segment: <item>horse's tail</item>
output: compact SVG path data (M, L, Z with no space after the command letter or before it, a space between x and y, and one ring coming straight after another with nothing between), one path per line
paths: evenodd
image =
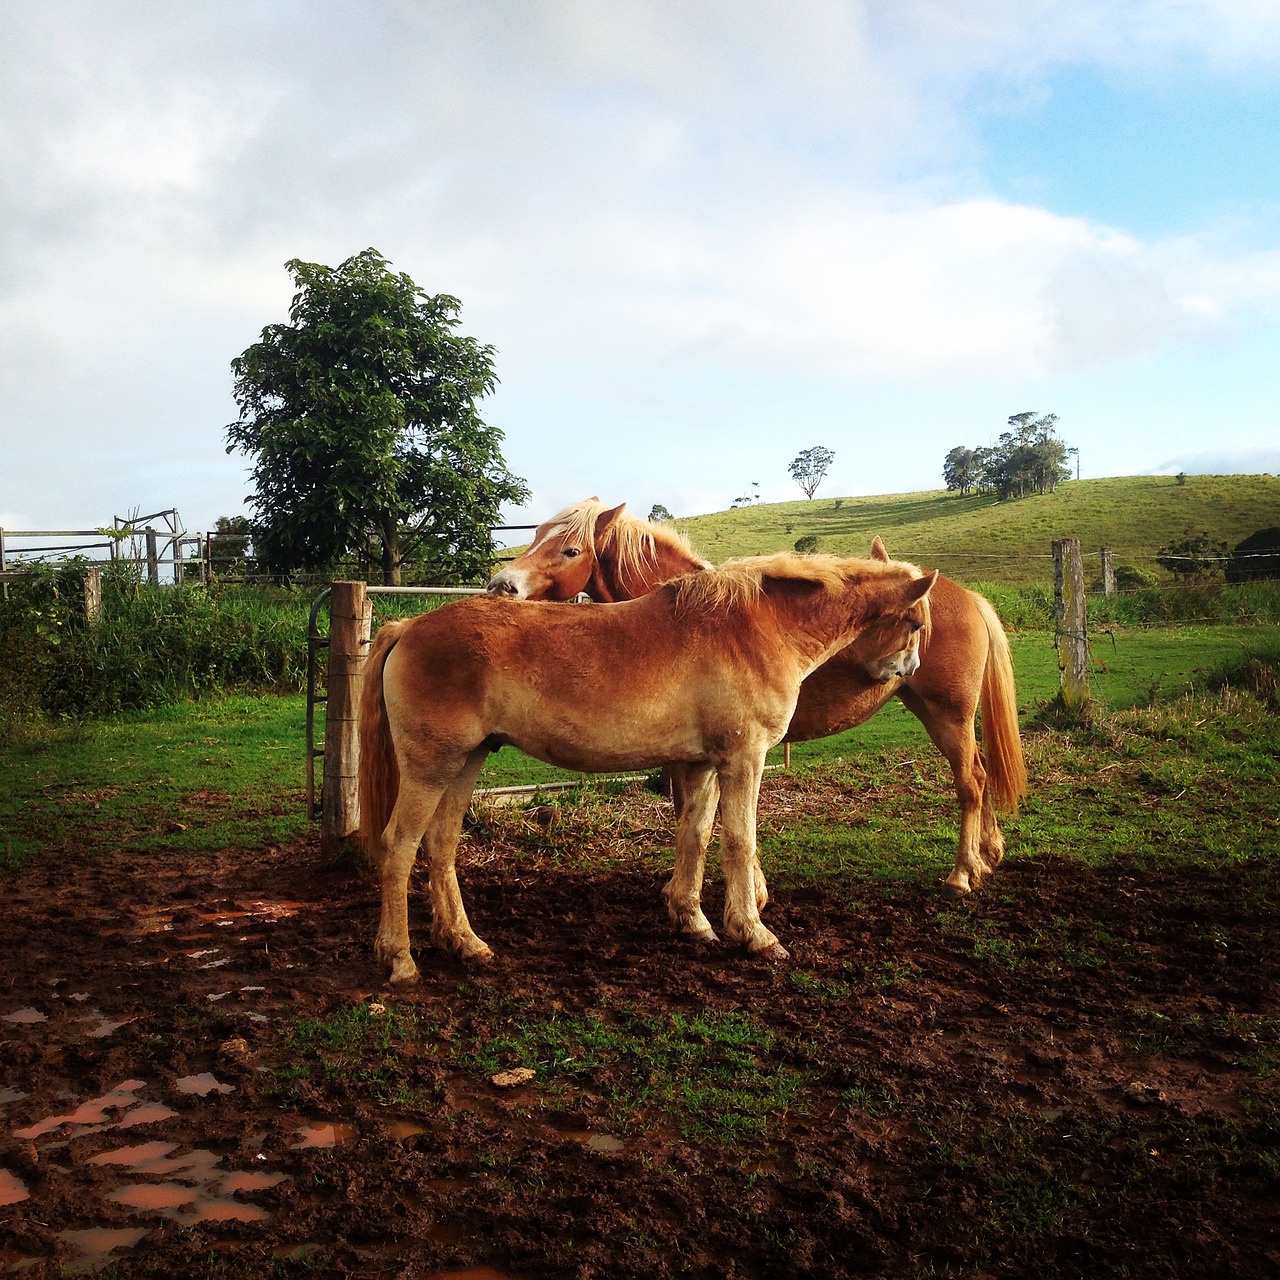
M394 807L399 788L399 771L392 742L384 695L384 669L386 660L404 628L405 621L388 621L379 628L366 660L359 712L359 757L358 790L360 819L359 837L366 854L377 865L381 859L381 839Z
M993 607L983 596L971 593L987 628L989 645L981 692L983 755L987 771L987 786L998 809L1015 813L1026 794L1026 773L1020 734L1015 683L1009 643L1005 632Z

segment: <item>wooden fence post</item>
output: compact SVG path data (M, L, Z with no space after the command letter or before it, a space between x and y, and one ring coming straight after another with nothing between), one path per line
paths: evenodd
M102 611L102 579L101 568L92 567L86 570L84 582L84 598L86 619L91 624L95 624L100 620Z
M1072 711L1083 710L1089 699L1088 676L1088 654L1084 579L1080 543L1075 537L1053 541L1055 592L1055 643L1058 653L1060 673L1060 696L1066 708Z
M148 527L145 531L146 556L148 569L148 581L152 587L159 587L159 568L156 530Z
M4 530L0 527L0 574L4 573L6 569ZM0 598L7 601L8 597L8 584L6 579L0 582Z
M1103 593L1105 597L1114 597L1117 590L1112 551L1104 545L1101 549L1101 558Z
M330 859L339 856L359 827L357 783L359 757L358 718L364 666L370 639L372 606L362 581L333 582L331 589L326 711L321 813L321 852Z

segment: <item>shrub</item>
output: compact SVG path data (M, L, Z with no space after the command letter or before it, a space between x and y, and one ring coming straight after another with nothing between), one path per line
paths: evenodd
M305 674L305 603L301 596L273 600L254 588L144 587L134 566L121 563L104 568L101 618L92 623L85 615L83 587L84 563L35 569L11 589L11 598L0 610L0 641L10 658L0 666L0 708L8 718L43 714L59 717L97 716L230 690L300 689Z
M1280 579L1280 527L1271 527L1257 532L1242 540L1232 551L1226 565L1226 575L1228 583L1237 584L1259 580Z

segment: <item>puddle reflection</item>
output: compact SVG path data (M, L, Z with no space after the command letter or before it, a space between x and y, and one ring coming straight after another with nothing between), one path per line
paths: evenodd
M66 1264L62 1269L62 1273L68 1275L86 1274L101 1269L107 1265L111 1253L117 1249L132 1248L147 1234L147 1228L103 1228L99 1227L80 1230L65 1230L58 1233L58 1239L66 1242L79 1251L82 1256Z
M179 1078L175 1081L175 1087L179 1093L204 1097L212 1093L228 1094L234 1091L234 1086L217 1081L211 1073L206 1072Z
M304 1124L296 1132L296 1140L293 1145L294 1149L330 1148L353 1140L357 1132L356 1125L345 1123L322 1123Z
M127 1208L158 1214L188 1227L208 1222L258 1222L268 1220L270 1212L262 1207L230 1198L238 1193L268 1190L286 1180L286 1174L222 1169L220 1155L209 1149L197 1149L175 1157L176 1143L159 1141L121 1148L91 1157L88 1164L114 1165L136 1175L159 1175L167 1181L129 1184L109 1193L106 1198Z
M4 1169L0 1169L0 1206L6 1206L19 1203L29 1198L29 1191L17 1176Z
M14 1131L14 1136L24 1139L35 1139L65 1125L86 1126L104 1125L107 1113L114 1110L126 1111L137 1106L139 1100L134 1096L138 1090L144 1087L145 1082L140 1080L126 1080L101 1097L84 1102L73 1111L64 1115L51 1116L28 1127Z
M47 1015L32 1007L27 1007L3 1016L3 1021L14 1024L34 1024L43 1022L47 1020Z

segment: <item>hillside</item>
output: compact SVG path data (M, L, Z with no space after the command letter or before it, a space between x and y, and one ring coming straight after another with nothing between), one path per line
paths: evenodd
M700 553L715 563L735 555L760 554L792 548L802 535L816 535L820 552L866 556L872 537L879 534L895 557L912 560L962 581L1018 585L1050 582L1052 575L1051 543L1058 537L1078 536L1086 556L1086 574L1096 573L1098 550L1110 546L1116 565L1130 565L1166 577L1153 558L1159 547L1182 536L1187 529L1204 530L1231 547L1256 530L1280 524L1280 478L1267 475L1189 476L1181 486L1173 477L1134 476L1067 482L1054 493L1006 501L985 495L964 498L944 491L852 498L827 497L743 508L675 521Z

